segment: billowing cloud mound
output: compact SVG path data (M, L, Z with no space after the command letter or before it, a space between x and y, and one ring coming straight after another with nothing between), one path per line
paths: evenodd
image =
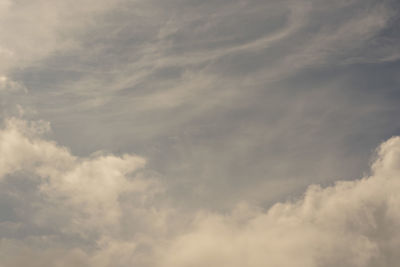
M39 139L36 135L48 129L48 125L40 122L30 123L15 119L11 119L6 122L6 129L0 133L0 152L2 156L0 160L0 178L4 179L8 174L28 172L40 178L39 190L42 195L52 201L60 201L59 204L69 208L76 209L82 216L79 227L82 227L82 221L93 220L89 227L116 222L119 215L118 197L125 192L141 191L146 189L147 185L144 181L131 181L126 176L144 166L145 160L137 156L125 155L120 157L100 155L87 159L79 159L71 154L65 147L59 147L54 143Z
M325 188L315 185L310 186L301 199L295 202L279 203L275 205L266 212L255 212L241 208L239 213L227 216L216 214L201 215L196 221L194 228L176 240L172 245L166 256L169 266L298 266L302 267L325 266L397 266L400 258L397 252L400 244L400 235L398 231L400 224L400 137L394 137L381 145L378 151L378 157L372 167L372 175L357 181L338 182L332 187ZM250 215L244 223L241 214Z
M144 179L140 171L145 165L145 159L132 155L124 155L120 157L112 155L105 155L99 152L88 158L80 158L72 155L67 148L59 146L53 142L47 141L42 137L49 129L49 124L42 122L28 122L14 118L6 121L4 129L0 131L0 179L3 189L2 194L3 206L11 210L9 217L2 220L0 224L0 231L6 238L1 238L0 249L0 266L67 266L83 264L82 266L118 266L111 263L117 260L124 261L134 250L138 238L133 241L118 240L120 236L126 235L123 222L132 215L137 218L134 223L140 226L150 219L156 226L157 220L150 217L157 213L156 209L143 209L147 199L159 190L157 183L151 178ZM85 247L92 252L89 257L84 250ZM134 202L133 207L129 202Z
M400 244L400 195L400 137L393 137L381 145L369 176L359 180L338 182L333 186L325 188L315 185L310 186L303 197L295 201L275 204L267 210L242 204L228 214L198 212L185 224L180 223L181 219L191 216L172 212L173 208L155 199L155 195L164 200L168 197L160 193L158 183L139 172L146 162L142 157L129 155L118 156L98 154L86 159L74 156L65 148L44 139L43 135L50 127L44 122L28 122L13 118L6 121L5 126L0 132L0 149L1 183L8 191L3 199L17 205L11 216L0 223L0 231L9 235L0 240L0 266L130 266L134 264L138 266L233 266L286 266L312 267L317 266L396 266L400 259L397 251ZM27 190L22 183L28 183L36 189Z

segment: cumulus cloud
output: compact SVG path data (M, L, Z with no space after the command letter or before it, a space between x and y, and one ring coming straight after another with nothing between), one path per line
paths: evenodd
M400 237L397 230L400 225L400 199L398 193L400 189L400 137L395 137L382 144L378 150L378 157L372 167L372 175L359 180L337 182L334 186L323 188L317 185L311 185L300 200L276 204L266 212L262 212L243 207L230 215L203 213L196 218L193 228L172 242L162 261L169 263L163 266L314 266L397 266L400 259L397 252L400 241ZM246 214L245 220L241 214Z
M110 225L114 226L118 221L120 216L119 197L125 193L146 192L153 184L153 180L137 179L132 174L142 168L145 163L145 159L134 155L124 155L120 157L98 153L88 158L80 158L72 155L67 148L59 146L53 142L44 140L41 136L50 129L49 124L42 121L34 122L29 122L14 118L6 120L4 130L0 131L0 176L2 180L9 179L12 174L29 178L38 177L38 192L45 200L53 205L67 216L70 224L63 225L70 231L84 232ZM45 203L39 214L45 217L36 219L43 222L54 214L45 214L49 210Z
M145 200L154 193L156 181L136 174L145 164L145 159L132 155L115 156L99 154L85 159L75 156L66 148L45 139L42 135L50 130L46 122L29 122L13 118L7 120L0 134L1 183L11 182L19 176L26 180L37 179L37 195L41 200L39 207L32 207L26 202L25 208L36 210L32 221L17 220L2 223L0 228L17 231L26 224L49 227L49 223L57 223L52 233L27 235L23 238L1 238L0 249L2 266L24 266L28 262L33 266L51 265L64 266L130 266L135 263L144 266L264 266L268 265L279 266L379 266L394 267L400 259L396 252L400 242L400 237L397 230L400 225L400 179L400 137L394 137L383 143L377 151L370 175L355 181L339 181L335 185L324 188L314 184L297 200L276 204L265 211L260 207L243 203L227 214L205 211L198 212L186 223L179 223L182 218L188 219L188 214L165 219L172 208L153 200ZM76 238L77 233L81 241L67 242L61 238ZM138 220L150 225L146 229L137 226ZM24 192L13 191L21 198ZM63 218L63 222L56 222L55 217ZM135 226L133 235L128 229ZM125 201L135 195L140 197Z

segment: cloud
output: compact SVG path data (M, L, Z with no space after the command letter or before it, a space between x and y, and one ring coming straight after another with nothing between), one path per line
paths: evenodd
M378 156L372 167L372 175L356 181L337 182L334 186L323 188L317 185L311 185L300 200L276 204L265 213L245 206L229 215L214 213L202 213L198 215L192 228L172 242L162 258L163 266L309 266L385 266L396 267L400 259L396 252L400 243L400 236L397 230L400 225L400 199L398 195L400 188L400 137L394 137L382 144L378 150Z
M11 267L19 267L28 265L33 267L48 266L70 267L71 266L84 267L93 266L100 267L119 266L117 267L131 266L132 260L132 255L136 247L134 243L130 242L118 242L99 244L98 249L95 253L88 253L81 249L77 248L70 249L60 248L56 246L44 249L40 249L36 246L43 246L43 243L37 243L28 241L22 242L2 239L0 242L0 256L1 254L0 266Z
M400 259L396 252L400 242L400 236L397 230L400 225L400 199L398 195L400 188L400 137L394 137L383 143L377 151L375 160L371 167L371 174L359 180L337 182L332 186L323 188L317 185L311 185L300 199L275 204L266 211L259 206L242 203L229 213L212 212L205 210L183 214L167 204L168 196L157 193L157 180L138 174L146 162L143 158L132 155L117 156L100 153L84 158L73 156L69 150L45 139L44 134L50 130L46 122L29 122L14 118L7 120L0 134L1 183L5 185L19 179L36 181L36 194L34 203L25 203L24 208L32 218L21 217L1 223L0 227L14 233L29 226L52 230L47 233L30 233L22 238L9 237L0 239L1 266L22 266L29 262L33 266L57 264L61 266L130 266L135 263L144 266L259 266L338 266L381 266L394 267ZM13 195L23 202L30 199L22 191L14 190ZM161 197L160 202L154 198L155 193Z
M10 80L8 77L4 76L0 76L0 93L3 92L15 92L22 91L26 93L27 91L27 90L24 86L17 82Z
M397 74L395 68L381 69L381 62L398 60L397 6L391 1L360 0L320 1L262 1L256 0L236 1L84 0L78 5L73 1L6 1L0 1L0 97L1 117L6 118L0 131L0 266L149 266L312 266L395 266L399 260L396 253L400 238L396 233L400 220L398 206L399 138L393 138L382 144L368 176L351 182L339 182L329 187L323 186L337 178L349 179L359 168L369 149L398 130L395 119L399 110L396 102ZM283 203L276 203L283 198L295 195L311 183L325 184L310 186L301 198ZM55 128L53 134L49 123L8 117L17 114L49 120ZM376 63L376 69L363 70L351 64ZM116 153L97 152L90 153L100 149L107 149ZM48 139L53 136L66 147ZM137 152L144 157L118 151Z
M12 1L6 0L1 2L0 7L0 32L2 39L0 46L0 75L4 75L16 68L23 68L29 66L35 65L42 60L56 52L59 52L76 47L79 43L77 40L77 34L90 23L90 19L100 14L109 8L114 5L118 5L119 1L103 1L83 0L78 9L73 1L54 1L50 4L46 1L41 0L27 1Z
M68 221L62 223L61 227L66 227L65 231L73 231L83 234L88 231L97 231L103 227L114 226L118 223L121 213L119 199L124 193L139 194L144 192L149 193L153 187L153 181L139 178L131 175L145 166L145 159L134 155L123 155L119 157L98 152L98 153L88 158L80 158L72 155L67 148L59 146L53 142L44 140L40 137L49 130L49 124L42 121L34 122L29 122L14 118L5 121L5 128L0 133L0 180L11 179L10 175L19 175L32 180L36 177L38 193L45 200L35 219L38 224L45 223L47 219L58 214Z

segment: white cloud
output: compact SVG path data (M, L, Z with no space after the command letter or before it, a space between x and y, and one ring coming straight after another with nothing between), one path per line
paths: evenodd
M60 51L74 47L78 44L75 38L78 33L90 23L90 19L108 9L110 6L118 4L119 1L99 1L87 0L81 1L78 8L74 1L52 1L51 3L42 0L26 1L10 1L6 0L1 2L0 7L0 34L2 38L0 42L0 75L4 75L14 68L21 68L37 64L39 60L46 58L56 51Z
M397 230L400 225L400 198L398 193L400 189L400 137L395 137L382 144L378 151L378 158L373 165L371 176L356 181L338 182L333 186L325 188L316 185L310 186L302 198L296 201L276 204L266 212L250 211L254 214L245 221L235 213L227 215L205 213L198 215L193 228L172 242L162 258L163 266L302 266L384 266L395 267L400 259L396 252L400 243L400 236Z
M268 265L309 267L318 266L381 266L394 267L400 259L396 253L400 240L397 230L400 225L400 137L391 138L380 146L370 176L358 180L337 182L334 186L323 188L313 184L299 200L276 204L266 211L256 206L242 204L228 214L205 211L197 213L190 224L178 222L184 218L190 217L190 213L177 215L167 218L172 208L159 202L145 200L154 193L154 180L131 174L144 166L145 160L137 156L94 155L88 158L80 158L72 155L67 149L43 138L43 132L48 131L49 125L43 122L28 122L14 118L7 121L4 129L0 131L0 157L3 182L8 181L18 174L29 179L34 179L31 174L39 178L38 192L43 200L33 219L35 225L48 227L58 217L66 221L56 222L59 233L50 235L28 236L23 239L2 238L0 252L3 256L0 261L3 266L21 266L32 261L32 267L59 261L60 266L129 266L134 263L146 266L264 266ZM57 238L57 234L71 236L78 234L88 242L94 244L88 247L82 243L67 246ZM9 223L1 225L17 231L25 222ZM123 202L124 193L129 197L137 195L136 202ZM127 226L130 230L134 234L123 234ZM139 222L149 225L146 230Z
M111 225L115 226L120 216L119 197L124 193L146 192L152 185L154 181L136 178L130 175L145 165L145 159L132 155L115 156L98 154L88 158L79 158L72 155L67 148L59 146L56 143L44 140L40 135L49 130L49 125L44 122L28 122L15 118L5 121L5 129L0 132L0 179L6 179L11 174L23 175L27 177L36 176L40 178L39 193L50 203L73 217L69 218L70 224L64 225L78 232L83 232ZM38 222L48 219L51 214L45 214L48 210L44 206L41 214L42 218Z

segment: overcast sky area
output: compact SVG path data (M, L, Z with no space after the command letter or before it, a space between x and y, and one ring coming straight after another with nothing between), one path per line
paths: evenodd
M132 267L378 267L397 267L400 260L400 145L400 52L400 2L395 0L32 0L0 0L0 267Z

